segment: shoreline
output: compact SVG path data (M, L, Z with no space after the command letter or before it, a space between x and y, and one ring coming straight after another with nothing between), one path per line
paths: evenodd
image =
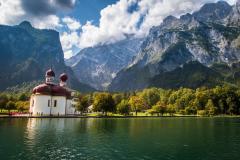
M232 115L234 116L228 115L224 115L208 116L190 115L184 115L166 116L82 116L78 115L66 116L27 116L29 115L23 116L14 116L4 115L0 115L0 118L8 119L23 118L21 119L30 118L40 118L38 119L47 118L84 118L100 118L98 119L105 118L118 118L122 119L126 118L240 118L240 115Z

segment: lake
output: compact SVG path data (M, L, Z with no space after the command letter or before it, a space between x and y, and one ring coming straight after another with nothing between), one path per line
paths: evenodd
M108 160L112 159L121 160L196 160L211 160L215 159L222 160L240 160L240 118L133 118L123 119L111 118L107 119L93 118L80 119L76 118L71 118L59 119L55 118L51 119L0 119L0 160L11 159L28 160L43 159L65 159Z

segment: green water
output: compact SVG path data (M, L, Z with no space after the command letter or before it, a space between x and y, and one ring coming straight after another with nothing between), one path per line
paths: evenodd
M91 119L0 119L0 160L11 159L29 160L46 159L68 159L105 160L111 159L122 160L126 159L133 160L148 160L152 159L157 160L240 160L240 118L162 118L116 119L96 119Z

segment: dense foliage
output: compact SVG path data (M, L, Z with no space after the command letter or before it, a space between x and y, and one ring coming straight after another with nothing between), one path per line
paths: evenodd
M146 89L139 91L120 93L97 92L89 94L80 94L80 93L76 95L77 101L76 109L81 113L95 112L100 114L107 115L107 113L112 113L124 115L140 115L137 113L145 113L145 115L153 115L160 116L166 115L170 116L179 115L205 115L212 116L221 114L228 115L240 115L240 89L238 88L225 85L226 86L217 86L213 88L208 88L204 87L195 89L184 88L180 88L175 90L168 90L157 88L152 88ZM19 94L1 93L0 96L0 110L9 112L12 110L24 111L28 111L30 94L23 93Z
M87 106L92 105L94 112L112 112L124 115L130 115L128 114L136 115L140 112L151 115L167 115L171 116L176 115L208 115L210 116L222 114L229 115L240 115L240 89L233 87L225 85L226 86L217 86L214 88L206 88L204 87L195 89L181 88L174 90L167 90L155 88L151 88L140 91L121 93L102 93L100 92L89 95L83 95L80 97L88 97L88 98L79 98L80 103L86 103L86 99L87 99L88 105L86 105L85 110L87 113Z
M11 111L15 111L17 110L19 112L28 112L29 108L29 99L30 95L26 93L11 94L9 93L0 93L0 113L7 111L9 113Z

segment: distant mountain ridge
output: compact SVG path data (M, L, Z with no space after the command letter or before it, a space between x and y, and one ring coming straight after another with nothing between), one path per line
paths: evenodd
M0 72L0 90L4 90L9 87L13 87L27 82L31 83L33 81L44 80L45 71L52 66L55 71L57 76L63 72L67 72L70 78L69 85L75 89L80 90L84 92L89 91L93 91L93 89L87 85L83 84L78 81L70 67L67 67L64 63L64 58L62 49L59 37L59 33L53 30L48 30L44 29L42 30L33 28L29 22L25 21L20 24L15 26L10 26L0 25L0 65L1 63Z
M134 38L130 36L126 39L112 44L106 44L93 47L86 48L82 50L77 54L66 61L66 64L72 68L77 77L80 81L89 85L99 90L106 90L108 86L119 71L128 66L139 51L143 39L138 38Z
M17 86L29 88L28 83L34 84L44 80L44 76L45 72L51 65L58 75L63 72L67 72L70 78L69 85L73 88L85 92L97 90L122 91L126 91L142 89L148 87L174 88L185 87L195 88L202 86L213 86L228 83L234 85L240 84L240 0L238 0L236 4L231 7L226 1L220 1L216 3L208 3L201 7L200 10L193 13L183 15L178 18L171 16L166 17L160 25L151 28L148 35L144 38L135 38L130 35L124 40L110 44L104 44L93 47L82 49L79 53L65 61L59 37L59 33L53 30L42 30L33 28L29 22L25 21L18 25L14 26L10 26L0 25L0 90L16 90Z
M228 78L221 74L221 71L213 72L211 66L217 63L222 63L230 66L234 63L238 63L240 59L240 19L240 4L238 1L235 6L230 6L227 2L223 1L205 4L199 11L189 14L182 15L179 19L173 16L169 16L164 19L161 25L154 27L150 30L149 35L144 40L139 53L130 65L118 73L109 86L109 90L114 91L124 91L140 89L147 87L154 86L172 88L183 86L188 87L198 87L202 85L206 85L209 86L222 83L229 83ZM179 78L185 78L180 76L174 76L173 74L178 75L179 72L193 80L188 83ZM201 77L209 84L201 83L196 79ZM170 84L169 81L175 82ZM217 80L213 80L215 76ZM193 75L198 75L197 78ZM191 67L195 67L194 68L190 70Z

